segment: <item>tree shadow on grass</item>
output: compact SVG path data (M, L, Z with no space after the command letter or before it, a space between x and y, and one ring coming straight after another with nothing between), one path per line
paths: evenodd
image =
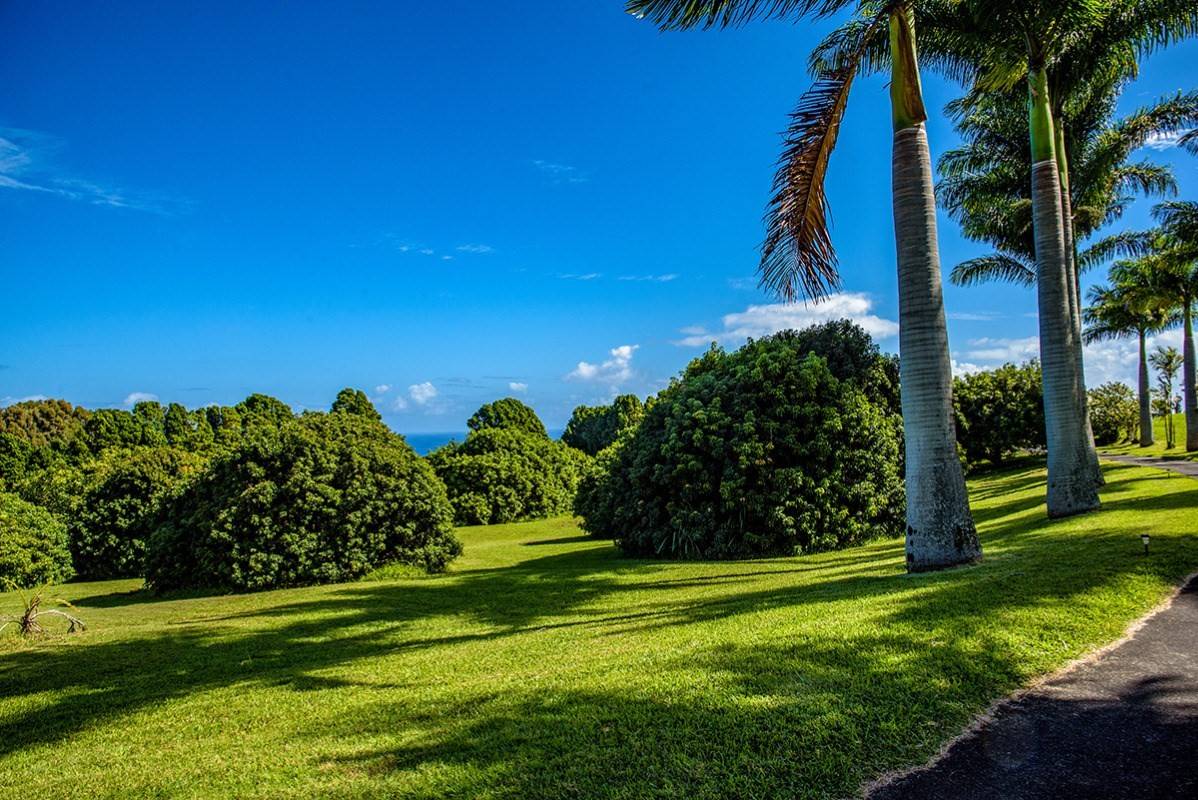
M996 554L978 567L909 578L902 575L902 545L897 541L816 559L765 559L727 566L735 572L713 578L676 574L687 566L625 560L608 549L586 549L528 559L513 566L451 574L438 579L338 587L313 600L279 603L255 614L211 619L149 636L9 653L0 658L0 699L51 692L51 701L0 718L0 755L65 738L169 700L229 685L287 686L304 693L354 684L316 672L397 653L559 629L589 629L598 648L606 635L689 626L782 608L802 619L834 614L830 604L883 598L866 628L813 638L802 628L747 646L715 641L707 650L668 667L677 677L677 700L632 683L624 693L561 689L468 699L460 710L442 704L419 709L436 732L419 744L330 757L367 761L372 775L400 775L430 763L471 763L499 795L556 797L601 792L629 796L801 795L810 785L834 794L872 774L920 758L990 700L1027 680L1026 654L994 629L1002 614L1116 585L1134 571L1172 581L1198 561L1198 542L1174 538L1171 553L1144 558L1116 556L1132 537L1131 521L1086 535L1058 536L1059 526L1031 513L986 523L983 543ZM375 714L341 721L346 738L404 724L406 710L381 706ZM1197 490L1122 500L1146 511L1195 506ZM412 627L434 616L461 619L463 633L428 637ZM670 604L644 603L645 593L695 586L711 590ZM794 585L754 587L756 577L792 573ZM728 692L702 693L691 682L702 675L728 686ZM1139 478L1119 475L1103 491L1118 497L1121 484ZM827 580L802 583L797 576L812 571L829 571Z

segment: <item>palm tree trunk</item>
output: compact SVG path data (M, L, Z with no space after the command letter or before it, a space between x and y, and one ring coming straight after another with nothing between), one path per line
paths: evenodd
M1196 396L1195 375L1196 370L1193 334L1192 305L1193 299L1187 296L1183 300L1183 381L1184 415L1186 428L1185 441L1185 450L1190 451L1198 450L1198 396Z
M1139 383L1138 387L1140 416L1140 433L1139 442L1141 447L1151 446L1154 442L1154 435L1153 420L1151 410L1151 397L1146 348L1146 335L1145 330L1141 328L1138 332L1139 348Z
M1067 152L1065 146L1065 131L1057 116L1054 120L1054 145L1058 169L1063 227L1063 243L1066 261L1066 278L1069 290L1069 309L1073 328L1072 341L1077 368L1078 392L1083 401L1080 411L1085 429L1087 446L1087 458L1093 479L1100 487L1104 482L1094 441L1088 407L1084 369L1084 355L1082 333L1080 278L1073 221Z
M1093 510L1100 505L1090 459L1085 426L1085 397L1080 388L1073 320L1069 298L1073 290L1069 283L1058 169L1045 75L1041 68L1029 71L1031 148L1033 157L1032 194L1039 315L1039 332L1048 455L1048 480L1047 505L1049 517L1060 517Z
M912 18L907 9L892 12L890 21L892 68L891 98L894 121L892 172L899 297L901 397L904 424L907 515L906 554L908 572L920 572L978 561L981 553L957 450L952 405L951 363L943 302L931 160L925 128Z

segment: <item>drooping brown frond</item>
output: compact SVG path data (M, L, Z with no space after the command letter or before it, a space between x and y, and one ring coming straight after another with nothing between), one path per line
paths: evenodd
M766 233L761 249L759 272L760 285L790 302L799 296L820 299L840 286L837 259L830 235L829 212L824 183L831 154L835 146L851 88L874 36L887 22L886 14L880 14L858 32L858 38L837 61L838 66L819 77L815 83L801 98L791 117L765 217Z

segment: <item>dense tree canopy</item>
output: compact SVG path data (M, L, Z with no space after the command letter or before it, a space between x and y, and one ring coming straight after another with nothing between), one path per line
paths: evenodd
M971 464L986 459L996 465L1018 450L1032 448L1043 448L1045 443L1045 427L1040 369L1037 362L1030 361L1020 366L1006 364L998 368L968 375L954 380L954 402L957 419L957 438Z
M1108 382L1089 391L1092 426L1097 444L1112 444L1125 440L1130 441L1137 438L1139 425L1139 405L1136 394L1129 386L1120 382Z
M838 378L825 358L811 350L812 344L826 341L825 331L785 332L750 343L732 354L715 347L694 362L652 404L638 428L600 457L575 506L590 533L614 539L625 552L636 555L681 558L736 558L837 548L903 532L904 505L899 453L901 419L890 410L883 398L871 399L865 388L879 375L881 356L837 365L846 377Z
M11 494L0 493L0 591L11 585L22 588L69 579L73 574L68 546L68 537L65 525L48 512Z
M469 430L478 431L489 428L513 429L544 437L548 436L545 426L533 409L516 398L508 397L481 406L469 419L467 423Z
M593 406L582 405L575 408L562 436L563 442L593 456L616 441L620 436L635 427L643 417L645 408L641 400L635 395L627 394L618 396L609 405Z
M338 394L331 408L331 413L340 413L353 414L374 421L381 421L382 417L364 392L360 390L349 388L344 388Z
M377 422L351 413L308 414L296 420L277 414L278 427L248 437L237 450L215 459L210 468L164 505L147 551L147 580L156 590L203 587L240 591L350 580L388 563L407 563L438 572L461 550L450 529L451 511L443 487L427 464L399 437Z
M463 444L452 443L430 454L427 458L445 484L457 524L487 524L545 517L569 512L587 457L572 447L549 439L539 419L531 409L518 401L501 400L484 406L471 419L472 431ZM511 420L512 424L496 425L490 422L501 419Z
M0 409L0 434L9 434L35 447L50 447L61 450L65 449L81 434L90 414L85 408L75 406L64 400L46 399L18 402Z

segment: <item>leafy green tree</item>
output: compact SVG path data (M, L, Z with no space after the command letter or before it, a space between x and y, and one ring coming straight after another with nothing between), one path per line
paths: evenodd
M85 408L74 406L65 400L45 399L19 402L0 409L0 433L8 434L23 440L34 447L49 447L64 451L81 433L90 414Z
M1166 449L1173 449L1176 445L1175 431L1173 419L1175 403L1174 398L1174 384L1178 372L1182 369L1184 360L1182 355L1173 347L1158 346L1149 357L1149 362L1157 371L1158 394L1161 401L1161 415L1165 419Z
M957 414L957 436L970 463L985 459L998 466L1010 455L1020 450L1045 447L1045 430L1040 368L1034 359L1022 365L1006 364L998 368L979 372L954 380L954 397Z
M25 438L6 432L0 432L0 491L11 491L26 476L34 448Z
M363 391L350 388L344 388L338 394L331 408L331 413L344 413L357 415L365 419L381 422L382 417Z
M275 428L261 427L234 451L217 457L206 471L186 485L186 489L163 504L147 548L147 581L156 591L196 587L243 591L351 580L389 563L405 563L440 572L461 550L451 531L451 509L443 486L428 465L399 437L381 425L353 414L310 414L285 420Z
M467 425L471 431L478 431L489 428L512 429L521 430L537 436L548 437L545 427L533 409L516 398L508 397L483 405L469 418Z
M864 0L802 0L771 2L751 0L629 0L628 11L652 20L664 29L728 26L766 17L798 18L828 15L853 7L857 14L813 56L816 81L792 114L767 214L767 228L759 271L762 283L790 301L800 294L818 298L839 285L837 263L829 232L824 181L854 80L861 69L889 70L892 141L892 172L899 296L901 393L905 434L907 564L910 571L930 570L976 561L981 555L953 432L951 368L941 282L932 172L916 40L922 9L933 4L917 0L877 3Z
M836 379L825 360L800 346L797 335L786 333L751 342L732 354L715 346L695 361L657 397L641 424L596 460L596 472L587 476L576 506L589 533L614 540L629 555L674 558L737 558L809 552L848 546L879 536L899 536L904 530L903 490L899 457L901 420L851 381Z
M66 528L63 523L48 512L12 494L0 493L0 589L11 585L21 589L43 584L68 580L73 575Z
M636 395L627 394L618 396L608 405L596 406L579 406L575 408L562 436L563 442L592 456L609 446L623 434L636 426L644 415L645 405Z
M429 454L427 459L446 486L456 523L461 525L490 524L548 517L568 513L572 506L577 485L588 459L584 454L565 444L517 427L484 427L471 432L463 444L452 443Z
M1130 441L1136 438L1139 425L1139 405L1135 392L1125 384L1118 382L1109 382L1090 390L1089 394L1095 438L1099 444L1112 444L1125 439Z
M69 522L73 561L77 575L90 581L143 576L146 543L156 523L156 518L162 503L179 491L184 484L202 470L206 462L202 456L173 447L153 447L134 450L109 450L89 467L88 487Z

